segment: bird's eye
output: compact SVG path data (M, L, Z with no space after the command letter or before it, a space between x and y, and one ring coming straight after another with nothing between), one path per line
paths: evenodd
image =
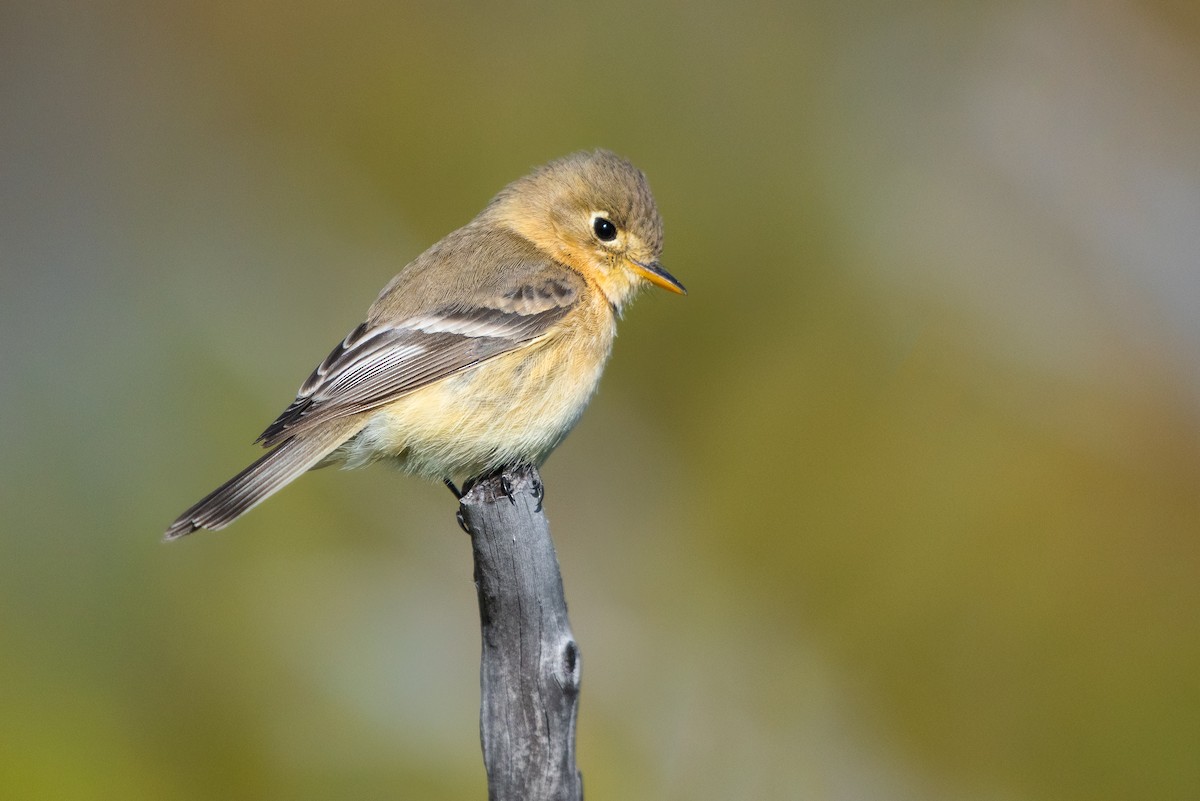
M598 215L593 221L593 229L596 236L603 242L612 242L617 236L617 227L609 220Z

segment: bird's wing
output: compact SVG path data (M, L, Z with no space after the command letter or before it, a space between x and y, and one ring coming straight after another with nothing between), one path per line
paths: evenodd
M409 392L541 337L576 304L583 289L583 279L569 270L545 270L513 280L505 290L471 302L451 305L431 312L392 321L365 322L357 327L331 352L302 385L294 402L263 432L258 441L269 448L318 423L375 409Z

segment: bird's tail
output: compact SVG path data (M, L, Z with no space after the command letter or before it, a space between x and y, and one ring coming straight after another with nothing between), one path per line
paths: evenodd
M223 528L282 488L330 454L355 432L336 431L313 431L287 440L255 462L185 511L167 530L164 536L165 541L175 540L202 528L214 530Z

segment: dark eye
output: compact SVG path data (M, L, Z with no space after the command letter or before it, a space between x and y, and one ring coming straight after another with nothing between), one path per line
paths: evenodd
M610 242L616 238L617 234L617 229L614 223L603 217L596 217L593 222L593 229L596 235L601 241Z

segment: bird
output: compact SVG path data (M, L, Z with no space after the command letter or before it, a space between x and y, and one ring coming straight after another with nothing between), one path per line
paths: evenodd
M472 221L441 239L404 267L383 289L364 318L318 365L300 387L294 400L256 440L269 452L183 512L166 530L164 540L176 540L200 529L220 530L310 469L337 463L349 469L383 461L417 476L446 482L457 495L456 485L520 463L540 466L573 428L595 391L612 349L617 320L638 291L651 285L684 295L686 287L662 266L663 224L645 174L627 160L605 149L577 152L545 164L503 188Z

